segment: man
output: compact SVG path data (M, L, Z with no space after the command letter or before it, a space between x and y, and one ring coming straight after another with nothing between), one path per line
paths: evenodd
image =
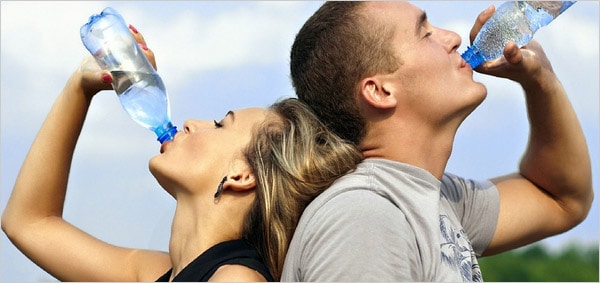
M456 33L432 26L422 10L406 2L327 2L308 20L297 35L291 51L291 74L297 95L310 106L328 126L342 137L357 144L366 158L357 170L341 178L324 193L315 199L305 211L294 236L284 266L283 281L482 281L476 256L496 254L566 231L578 224L587 216L593 197L590 160L585 139L573 109L541 46L534 40L520 50L513 42L505 47L503 58L487 62L476 70L483 73L510 79L519 83L525 91L531 130L529 143L516 173L479 182L461 178L444 172L457 130L464 120L486 97L486 86L473 80L473 71L456 52L462 40ZM470 33L471 40L495 10L491 7L480 14Z

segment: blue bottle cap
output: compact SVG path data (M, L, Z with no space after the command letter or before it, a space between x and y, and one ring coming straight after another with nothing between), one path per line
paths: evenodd
M176 126L174 126L169 122L167 126L164 128L159 128L155 130L155 132L158 137L157 139L161 144L167 141L169 141L173 140L173 139L177 133L178 132Z
M461 56L471 67L473 69L474 69L479 66L484 62L484 59L479 50L474 46L469 46L467 49Z

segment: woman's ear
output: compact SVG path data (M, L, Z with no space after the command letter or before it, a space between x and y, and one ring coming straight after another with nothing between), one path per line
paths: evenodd
M230 189L233 191L241 192L253 189L256 187L256 182L254 174L246 163L242 166L243 165L239 164L231 169L224 184L223 189Z
M360 94L363 99L371 106L377 108L383 109L387 109L392 108L396 106L396 99L393 92L393 85L390 83L386 83L383 77L379 76L372 76L374 77L369 77L362 80L360 86Z

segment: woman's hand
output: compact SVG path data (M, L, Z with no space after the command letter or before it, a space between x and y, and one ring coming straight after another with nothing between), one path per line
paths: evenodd
M113 89L111 84L113 80L112 76L108 70L103 70L91 55L88 55L82 62L73 76L80 82L82 89L86 96L90 98L100 91ZM130 32L140 47L140 48L155 69L157 68L154 53L147 47L146 42L142 34L134 27L130 24L129 28Z
M156 71L157 67L154 54L147 46L147 44L143 36L136 28L131 25L129 25L130 32L131 32L136 41L140 46L145 55L150 62Z

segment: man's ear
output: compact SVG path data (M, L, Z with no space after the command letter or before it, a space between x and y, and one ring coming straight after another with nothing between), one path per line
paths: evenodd
M394 90L393 85L385 80L380 76L372 76L374 77L369 77L362 80L360 86L360 94L363 99L371 106L375 108L386 109L395 108L397 101L394 95Z

